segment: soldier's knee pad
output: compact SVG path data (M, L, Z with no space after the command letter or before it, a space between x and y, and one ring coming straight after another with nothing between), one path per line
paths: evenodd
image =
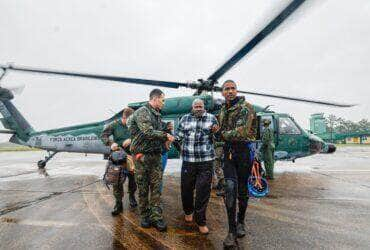
M235 180L229 179L225 179L224 189L225 195L225 199L226 207L228 208L232 208L236 201L237 191L237 184Z
M224 179L225 187L225 193L229 192L233 192L236 191L236 181L232 179Z

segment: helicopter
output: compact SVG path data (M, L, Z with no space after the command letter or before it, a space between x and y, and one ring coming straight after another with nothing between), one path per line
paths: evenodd
M147 85L168 88L178 88L182 87L194 89L194 96L185 96L166 99L164 107L161 112L163 121L172 122L176 130L180 119L183 115L191 111L192 102L196 98L200 98L204 101L206 110L214 114L218 113L223 103L222 99L213 97L213 93L222 91L222 87L218 86L218 80L259 44L305 2L305 0L293 0L270 22L228 60L207 78L191 82L177 82L115 76L63 71L8 65L0 65L3 71L0 80L5 76L8 71L16 71L77 77L133 84ZM100 154L106 155L110 153L110 148L103 143L100 137L105 126L115 120L119 120L122 115L122 110L108 119L98 122L41 131L36 131L11 102L14 96L11 90L0 87L0 113L4 116L0 120L6 130L0 130L0 133L11 134L10 142L35 148L46 150L48 155L37 163L39 168L45 168L47 162L59 152L66 152ZM253 105L258 117L258 130L257 143L263 131L262 120L271 120L270 126L274 132L276 148L275 155L275 160L293 160L322 152L330 153L335 151L320 138L301 128L291 115L283 113L276 113L263 106ZM238 90L238 94L247 94L293 101L337 107L350 107L355 105L338 103L264 93ZM168 154L170 158L178 158L180 153L172 146ZM127 105L135 110L147 103L145 102L135 102Z

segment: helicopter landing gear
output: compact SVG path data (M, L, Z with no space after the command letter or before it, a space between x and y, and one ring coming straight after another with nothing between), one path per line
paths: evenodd
M54 157L55 154L57 154L57 152L50 153L50 151L48 151L48 155L49 154L47 157L46 155L44 160L37 161L39 162L37 164L39 169L44 169L47 163L50 159Z

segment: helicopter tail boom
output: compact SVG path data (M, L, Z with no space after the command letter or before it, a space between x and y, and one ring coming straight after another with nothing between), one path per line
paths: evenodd
M19 111L13 104L10 100L14 97L9 90L0 87L0 112L3 116L0 120L6 130L6 133L10 133L17 135L19 138L24 139L28 138L30 133L34 132L34 129L32 127Z

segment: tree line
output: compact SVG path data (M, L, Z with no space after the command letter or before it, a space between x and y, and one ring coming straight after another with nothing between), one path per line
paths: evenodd
M340 133L361 133L365 132L369 133L370 131L370 122L366 119L361 119L360 121L356 122L339 117L336 116L332 114L326 117L325 118L325 122L327 127L327 131L331 132Z

